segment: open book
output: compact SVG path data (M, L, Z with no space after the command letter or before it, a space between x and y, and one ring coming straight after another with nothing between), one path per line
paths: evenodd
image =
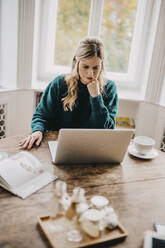
M11 192L16 195L17 195L22 198L25 198L30 195L57 178L58 177L54 175L45 170L44 166L41 164L39 160L29 153L24 151L22 151L14 155L12 155L0 161L0 186Z

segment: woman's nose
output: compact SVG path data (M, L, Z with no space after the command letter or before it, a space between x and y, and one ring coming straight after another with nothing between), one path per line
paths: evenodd
M88 74L89 76L93 77L93 73L94 75L93 70L94 69L89 69Z

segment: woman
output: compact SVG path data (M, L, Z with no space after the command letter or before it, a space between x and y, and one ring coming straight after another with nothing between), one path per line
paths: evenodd
M73 58L71 74L67 75L62 75L55 78L47 87L38 106L37 107L32 119L31 125L32 129L32 134L20 142L20 146L25 149L30 149L35 143L37 146L41 143L44 133L49 130L58 130L61 128L104 128L111 129L115 128L115 122L118 106L118 99L115 85L113 81L103 79L102 75L104 70L104 50L103 43L97 38L93 38L87 37L80 41L79 45Z

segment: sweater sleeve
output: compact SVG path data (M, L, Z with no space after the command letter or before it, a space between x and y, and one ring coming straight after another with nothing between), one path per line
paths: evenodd
M94 97L94 98L90 96L91 110L91 114L90 119L91 127L94 128L114 129L115 127L116 121L116 117L118 110L118 97L116 87L114 82L109 80L108 81L105 87L105 91L102 96L102 94L100 94L96 97Z
M33 115L31 124L32 132L38 131L38 130L44 133L45 131L50 129L50 126L54 120L53 121L54 117L56 119L58 118L57 113L58 100L59 90L59 79L58 77L50 83L45 90L42 97L40 102L37 107L34 114Z

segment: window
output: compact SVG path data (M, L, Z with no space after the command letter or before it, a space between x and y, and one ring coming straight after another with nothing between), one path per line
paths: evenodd
M114 0L104 1L104 5L101 30L101 37L104 43L107 54L106 63L106 67L107 71L123 73L128 73L128 67L132 40L135 23L136 12L137 8L138 0L131 0L127 1L123 0L119 1Z
M147 54L151 52L154 38L154 33L152 37L151 24L152 20L156 20L155 16L160 14L158 10L155 10L154 4L156 4L154 0L151 0L149 5L147 0L72 0L40 0L38 2L39 8L39 13L38 24L39 22L38 58L37 62L38 68L37 76L40 81L49 82L56 74L67 73L70 71L71 60L74 54L78 41L83 37L88 35L101 37L105 45L106 55L106 71L107 77L115 81L118 85L120 89L139 89L142 84L142 77L146 68L145 62ZM149 47L146 42L151 42ZM153 11L157 11L155 15ZM147 48L150 47L150 52Z
M55 36L54 62L55 65L59 65L70 66L71 63L71 59L74 53L74 51L80 39L81 39L85 36L87 36L88 30L89 15L90 5L90 0L79 0L77 1L73 0L59 0L57 6L57 20Z
M2 89L13 88L16 86L17 76L17 44L18 36L17 38L18 30L18 23L17 19L18 13L18 1L1 0L0 3L0 90Z

